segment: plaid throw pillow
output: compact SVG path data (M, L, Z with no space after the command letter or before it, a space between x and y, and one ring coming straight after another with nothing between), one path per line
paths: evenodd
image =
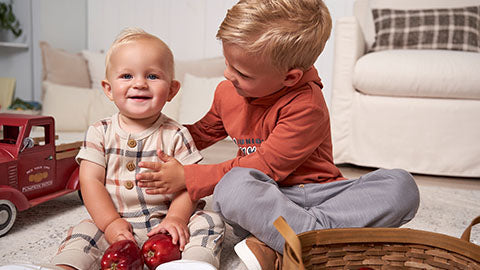
M376 9L372 9L376 34L375 42L369 52L393 49L441 49L480 52L480 6L473 6L464 8L442 9L408 10Z

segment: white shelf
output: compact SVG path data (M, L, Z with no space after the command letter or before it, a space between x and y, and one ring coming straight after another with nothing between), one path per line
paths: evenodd
M26 48L24 49L28 48L28 45L24 43L5 42L0 42L0 47L4 47L21 48Z

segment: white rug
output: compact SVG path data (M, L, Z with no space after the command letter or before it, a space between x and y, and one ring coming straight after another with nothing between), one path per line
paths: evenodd
M18 213L17 221L11 231L0 239L0 265L22 262L47 263L56 252L58 246L65 236L66 230L71 226L76 224L83 219L88 218L88 214L78 198L76 192L63 197L47 202L25 211ZM421 204L416 217L403 227L425 230L448 235L459 238L472 219L480 214L480 179L476 183L473 179L468 185L445 185L436 186L429 182L417 181L420 189L421 199ZM233 245L240 240L233 235L231 230L228 229L221 261L221 270L245 269L243 265L233 251ZM480 245L480 223L472 231L472 242ZM349 178L352 169L344 174ZM368 172L360 170L356 174L362 174ZM417 175L415 179L422 180ZM452 182L458 179L451 179Z

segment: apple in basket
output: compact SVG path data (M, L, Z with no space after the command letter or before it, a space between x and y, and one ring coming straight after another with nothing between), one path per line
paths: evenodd
M158 265L174 260L177 260L181 258L181 253L179 249L179 244L172 244L172 237L167 234L163 234L159 233L161 234L156 234L151 237L143 244L142 248L143 260L150 270L154 270Z
M140 249L133 241L129 240L121 240L114 243L105 251L103 256L101 260L101 269L104 270L141 270L143 269L143 261Z

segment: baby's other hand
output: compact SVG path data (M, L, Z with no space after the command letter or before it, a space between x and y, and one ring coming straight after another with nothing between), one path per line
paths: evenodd
M172 240L173 244L179 243L180 251L183 251L185 246L189 241L189 231L185 221L180 218L173 216L167 216L161 223L150 231L150 232L146 235L150 237L158 233L168 233L172 236Z

